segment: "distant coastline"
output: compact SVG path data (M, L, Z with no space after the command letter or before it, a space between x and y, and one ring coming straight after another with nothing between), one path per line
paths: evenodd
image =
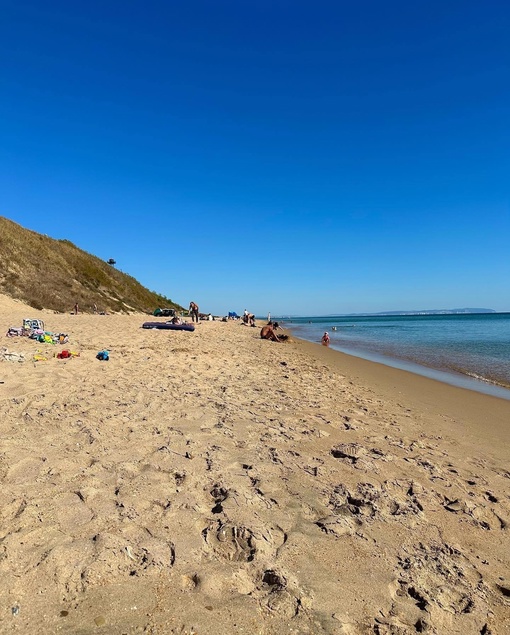
M339 313L315 315L306 315L288 314L278 316L278 319L298 319L307 317L317 318L322 317L326 318L343 317L358 317L411 316L446 315L466 315L506 313L510 311L497 311L493 309L485 308L461 308L457 309L438 309L416 310L401 310L381 312Z
M443 309L421 310L403 310L382 312L370 313L331 314L326 317L355 317L386 316L401 316L424 315L447 315L470 314L481 314L498 313L495 310L486 308L463 308L459 309Z

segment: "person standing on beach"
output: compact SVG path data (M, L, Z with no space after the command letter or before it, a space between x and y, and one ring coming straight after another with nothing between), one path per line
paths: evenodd
M77 315L79 311L79 307L78 303L75 303L74 308L74 314Z
M189 307L189 313L191 316L192 322L195 321L198 323L199 319L199 308L197 304L195 302L191 301Z
M325 332L321 340L322 345L327 346L329 346L330 342L330 338L328 332Z

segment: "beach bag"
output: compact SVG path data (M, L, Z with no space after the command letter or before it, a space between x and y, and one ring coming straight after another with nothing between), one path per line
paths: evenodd
M96 359L100 360L101 361L109 361L109 352L106 350L102 350L96 355Z
M57 358L60 359L66 359L71 357L71 354L69 350L63 350L57 354Z
M27 330L44 330L44 323L42 320L36 319L27 318L23 319L23 328Z

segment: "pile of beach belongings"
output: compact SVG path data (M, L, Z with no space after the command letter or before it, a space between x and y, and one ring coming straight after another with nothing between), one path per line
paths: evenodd
M68 342L69 338L67 334L63 333L54 333L47 331L34 330L29 336L29 338L34 339L39 342L43 343L52 344L64 344Z
M22 336L30 337L34 332L40 333L44 333L45 328L42 320L37 319L25 318L23 322L21 327L16 327L10 326L5 336L11 337Z
M22 327L10 327L5 335L11 337L18 337L25 336L43 343L57 344L66 344L69 340L68 335L64 333L53 333L45 330L43 321L38 319L24 318Z
M33 332L37 331L44 332L44 321L37 319L25 318L23 322L21 327L16 327L10 326L5 336L11 337L30 336Z

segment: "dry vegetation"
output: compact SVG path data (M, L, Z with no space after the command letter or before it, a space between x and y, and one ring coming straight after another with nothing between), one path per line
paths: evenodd
M151 312L159 306L183 308L164 296L144 288L138 281L96 257L83 251L67 240L56 240L26 229L4 217L0 217L0 293L22 300L36 309L50 309L63 312L71 311L76 301L85 312L91 312L93 305L97 305L99 311L131 312L136 311Z

